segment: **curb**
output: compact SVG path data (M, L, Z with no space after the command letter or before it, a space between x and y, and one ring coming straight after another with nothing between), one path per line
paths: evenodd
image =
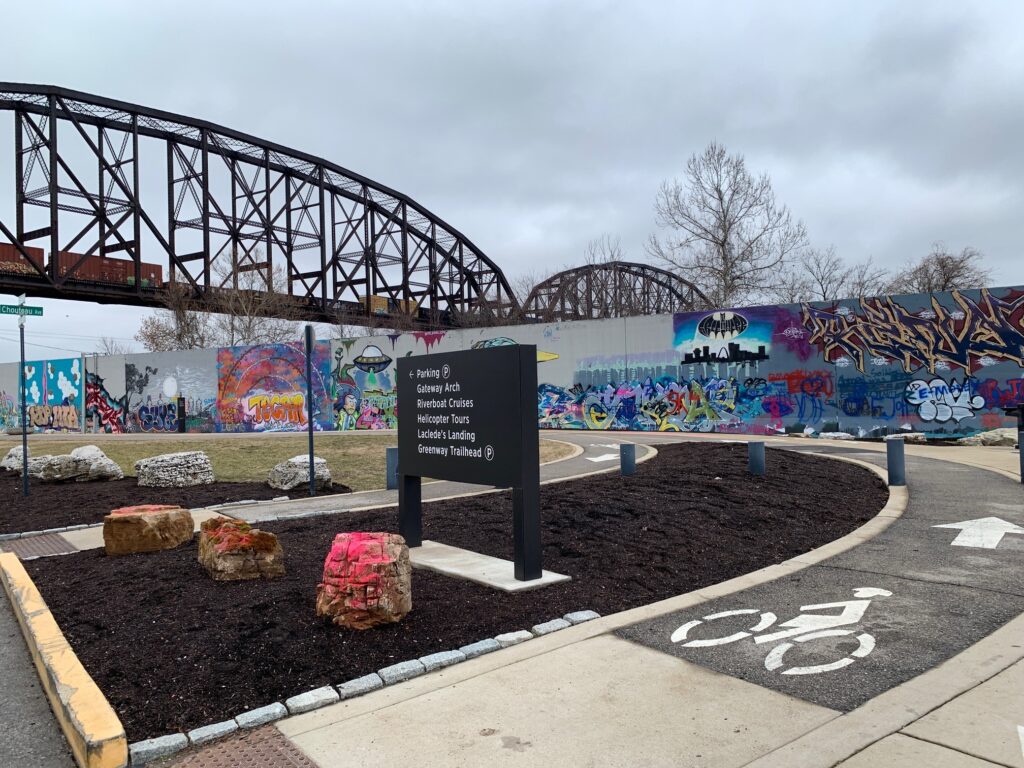
M128 764L128 746L124 729L115 712L72 650L42 598L17 556L11 553L2 553L0 557L0 578L13 608L50 704L78 765L84 768L122 768Z
M190 747L196 748L246 729L275 722L291 716L308 713L384 688L389 688L434 671L444 669L461 663L477 656L534 639L569 627L599 619L599 613L583 609L535 626L530 630L520 630L470 644L456 651L442 651L419 658L396 663L377 671L335 686L328 685L290 697L284 704L278 702L241 713L230 720L194 728L186 734L174 733L133 743L130 747L133 768L157 759L175 754ZM513 636L515 640L506 644L500 639Z

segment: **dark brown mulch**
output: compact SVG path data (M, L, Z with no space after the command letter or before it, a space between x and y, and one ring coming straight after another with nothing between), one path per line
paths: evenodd
M337 684L392 664L530 626L579 609L593 609L605 615L676 595L775 563L837 538L874 516L886 502L888 492L877 476L857 466L789 452L768 450L768 477L747 476L744 445L683 444L664 447L631 478L605 475L541 487L545 568L573 576L569 583L513 595L420 570L413 576L414 610L401 623L363 632L343 630L315 617L315 591L332 538L340 530L397 530L396 510L390 509L266 524L279 535L286 554L287 576L273 581L214 583L199 566L195 544L155 554L108 558L99 550L25 563L75 650L121 717L131 741L197 727L327 684ZM511 559L511 496L506 493L424 505L424 537Z
M308 497L308 488L301 488L288 492L271 488L264 482L222 482L185 488L157 488L139 487L134 477L118 481L45 483L30 479L29 497L24 497L21 475L0 470L0 534L33 531L100 522L112 509L139 504L177 504L189 509L248 499L267 500L287 494L291 499ZM332 493L350 492L347 486L335 484Z

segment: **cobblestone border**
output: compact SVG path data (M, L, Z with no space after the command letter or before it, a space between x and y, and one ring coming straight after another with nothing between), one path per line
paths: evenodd
M325 686L255 709L241 713L233 719L192 729L187 734L175 733L129 744L132 767L141 766L150 761L175 754L189 747L199 747L228 736L241 729L252 728L274 722L287 716L305 713L346 700L435 671L513 645L601 617L598 613L588 610L570 612L564 616L536 625L530 629L506 633L461 647L457 650L443 651L391 665L375 672L334 686Z

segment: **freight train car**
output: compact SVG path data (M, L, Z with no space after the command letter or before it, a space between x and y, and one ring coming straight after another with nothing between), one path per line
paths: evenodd
M97 256L88 256L74 269L76 264L83 258L83 254L68 252L59 252L57 262L57 274L62 277L70 274L69 279L85 281L131 285L135 285L135 270L133 261ZM143 262L140 266L141 287L154 288L162 287L162 266Z
M37 270L33 268L32 263L40 269L44 269L44 250L39 248L26 247L25 251L29 254L29 260L12 244L0 243L0 272L13 274L38 275Z

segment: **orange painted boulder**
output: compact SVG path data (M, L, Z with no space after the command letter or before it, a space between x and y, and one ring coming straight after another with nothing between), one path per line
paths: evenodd
M106 554L110 556L157 551L174 548L192 539L194 530L194 521L189 511L174 505L140 505L116 509L104 518L103 533Z
M198 559L213 579L223 581L278 577L285 575L283 550L275 534L256 529L246 522L222 517L208 519L201 524Z
M322 582L317 589L316 611L318 616L328 616L337 625L354 629L364 629L401 620L412 609L411 580L411 565L408 548L402 536L390 533L356 533L338 533L325 562Z

